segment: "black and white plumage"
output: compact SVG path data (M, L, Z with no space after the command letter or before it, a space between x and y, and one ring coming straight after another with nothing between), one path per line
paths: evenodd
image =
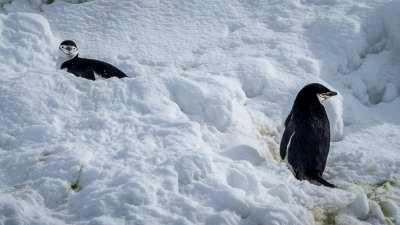
M335 187L321 177L324 172L330 145L330 124L325 109L321 103L324 100L338 93L331 91L323 85L317 83L313 83L307 85L300 90L295 100L291 111L285 121L285 128L280 145L280 157L286 162L296 178L300 180L307 180L316 185L324 185L330 187Z
M59 51L59 56L57 62L57 67L60 69L64 69L68 72L72 73L76 76L92 80L101 79L106 79L112 77L116 77L120 78L127 77L127 75L117 68L105 62L97 60L78 57L78 49L76 45L73 41L69 40L65 40L60 44Z

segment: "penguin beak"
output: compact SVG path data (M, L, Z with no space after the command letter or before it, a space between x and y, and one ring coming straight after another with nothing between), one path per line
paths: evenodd
M337 92L330 91L322 94L321 95L322 99L325 100L333 96L336 96L337 94Z

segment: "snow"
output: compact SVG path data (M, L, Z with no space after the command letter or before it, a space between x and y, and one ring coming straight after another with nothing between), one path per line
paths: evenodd
M0 224L275 224L400 224L400 13L400 2L387 0L342 0L226 1L204 0L114 1L98 0L86 1L56 0L49 5L43 1L14 0L0 2ZM296 180L279 157L278 150L283 123L298 91L305 85L316 81L339 93L323 103L330 119L332 141L324 178L339 188L332 189ZM58 44L67 39L76 41L81 57L94 58L111 63L126 73L130 78L93 81L81 79L56 68Z
M361 220L365 220L367 217L369 210L369 205L367 196L365 194L361 194L356 197L351 206L351 211L354 213L355 217Z

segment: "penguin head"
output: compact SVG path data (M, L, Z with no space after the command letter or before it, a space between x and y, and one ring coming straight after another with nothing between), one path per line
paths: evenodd
M59 47L59 57L64 58L62 59L68 60L73 58L78 55L78 49L75 43L76 42L74 42L70 40L66 40L62 42Z
M327 99L333 96L337 95L337 92L332 91L327 88L323 85L318 83L312 83L303 87L300 91L297 96L296 101L298 100L304 103L305 102L309 102L309 103L317 101L317 100L321 103Z

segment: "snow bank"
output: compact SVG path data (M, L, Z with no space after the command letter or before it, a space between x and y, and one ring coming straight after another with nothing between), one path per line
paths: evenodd
M13 13L6 15L0 15L0 39L2 40L0 44L0 50L5 57L1 57L0 61L4 66L12 67L15 71L20 72L25 71L30 68L36 68L40 65L50 67L52 64L57 47L57 43L51 31L50 25L44 17L38 14L28 13Z
M378 9L376 13L373 17L368 19L364 26L365 37L368 44L368 47L360 54L365 60L360 67L359 71L362 80L365 84L365 93L369 96L369 100L372 104L376 104L380 102L389 102L400 96L400 79L398 73L400 66L399 60L400 58L400 25L398 11L400 8L400 2L393 2Z
M347 224L379 224L399 221L400 183L399 143L400 131L398 113L400 99L396 93L398 44L398 3L387 1L285 1L281 2L241 1L163 1L159 2L98 0L73 5L60 0L39 8L24 1L15 1L4 9L8 15L0 14L0 52L8 56L0 59L0 223L81 224ZM324 103L331 123L332 143L324 177L339 188L331 189L296 180L279 158L280 128L298 92L306 83L319 82L340 93ZM106 61L122 69L131 77L91 82L54 68L59 41L64 39L76 39L82 56Z
M346 27L337 29L340 34L334 34L335 39L340 38L344 44L341 46L335 46L335 49L331 48L334 51L341 51L337 72L341 75L345 86L352 90L353 95L357 97L363 104L370 105L374 105L383 102L390 102L400 96L400 83L398 73L400 67L399 60L400 24L398 11L400 7L399 2L394 1L375 8L373 13L369 14L360 23L355 21L347 22ZM328 73L334 73L335 62L326 63L332 65L332 70ZM356 27L353 29L349 26ZM355 33L347 33L350 31ZM333 25L338 27L338 24Z
M288 210L286 204L291 195L288 189L284 192L273 191L269 194L264 192L260 181L253 166L243 159L238 162L216 155L202 139L201 127L209 127L207 134L225 132L244 118L241 114L246 97L239 83L223 77L211 76L207 79L187 74L155 77L142 76L135 79L111 79L94 83L53 68L55 60L50 58L48 62L42 62L43 70L27 63L27 59L19 61L24 71L14 71L12 66L5 68L7 73L1 77L1 121L2 175L2 186L6 196L2 201L1 215L4 222L22 222L33 221L32 217L50 224L82 222L120 224L122 217L124 222L147 223L154 221L162 223L204 223L211 224L218 222L235 224L242 218L262 224L267 224L271 221L281 224L300 224L312 219L304 208L295 206ZM11 54L17 57L19 48L31 51L32 44L37 42L35 30L16 29L15 33L26 33L26 45L12 45ZM283 202L273 206L252 201L254 195L262 197L264 202L276 195ZM41 21L42 17L23 13L5 15L4 18L16 16ZM20 28L26 22L20 18L12 27ZM26 206L37 208L36 212L26 213ZM50 56L48 42L42 53ZM46 221L45 215L53 218Z

